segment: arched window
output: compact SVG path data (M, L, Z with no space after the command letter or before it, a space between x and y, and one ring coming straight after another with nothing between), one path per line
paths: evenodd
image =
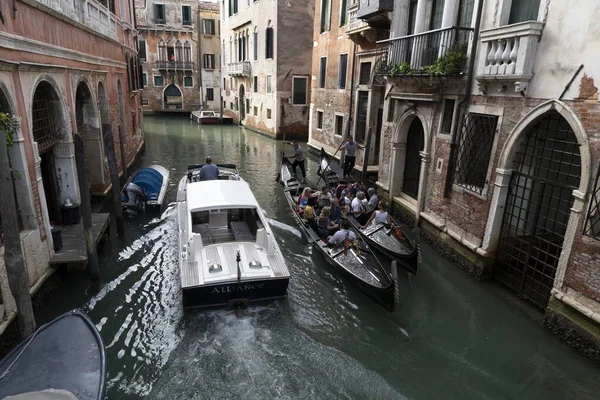
M185 44L184 45L184 61L187 63L191 62L191 46L190 42L186 40Z
M265 58L268 59L272 59L274 55L274 28L270 27L266 29L265 44Z
M181 42L178 40L177 39L175 46L175 57L177 62L182 62L183 60L183 50Z
M164 41L161 39L160 38L158 45L158 60L160 61L164 61L165 59L165 46L166 48Z

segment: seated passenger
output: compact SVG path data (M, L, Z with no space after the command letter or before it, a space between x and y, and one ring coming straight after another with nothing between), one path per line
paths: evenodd
M387 211L385 203L383 201L379 201L378 206L378 210L374 211L369 219L365 224L360 227L364 228L370 224L374 221L375 224L391 224L392 222L390 215Z
M353 241L357 239L355 233L349 230L350 226L349 220L343 220L341 229L332 236L328 238L327 246L332 247L338 245L343 244L347 238Z
M315 218L315 214L314 209L315 202L314 198L310 197L308 200L307 204L302 215L305 222L314 222Z
M219 178L219 170L217 166L213 164L212 163L212 159L209 155L206 159L206 163L200 170L200 181L214 180L218 180Z
M331 221L339 225L341 222L343 214L342 208L340 207L338 198L337 200L335 197L332 201L332 204L330 208L331 215L330 216Z
M311 196L311 189L307 187L303 189L303 191L298 200L297 207L298 212L299 212L303 211L306 206L308 202L308 200Z
M331 211L329 206L324 206L317 220L317 225L318 233L321 238L324 238L334 233L339 227L335 222L331 221L330 216Z

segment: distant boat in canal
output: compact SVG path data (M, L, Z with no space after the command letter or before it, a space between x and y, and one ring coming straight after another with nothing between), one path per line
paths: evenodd
M266 218L248 184L238 175L236 166L231 164L217 164L220 179L201 181L199 173L201 165L190 165L186 176L181 179L178 187L177 202L180 271L183 302L184 307L227 306L231 308L245 308L252 302L286 297L290 273Z
M133 174L124 186L121 199L124 214L130 217L135 217L141 212L156 210L160 211L163 205L170 174L167 169L159 165L151 165L151 166L139 169Z
M194 111L190 114L190 119L192 119L199 123L204 124L220 124L229 125L233 123L233 118L220 115L214 111L204 110L200 110Z
M63 315L43 326L9 353L0 363L0 398L16 395L16 399L69 399L92 400L103 399L105 391L106 363L104 345L97 329L87 316L78 310L74 310Z

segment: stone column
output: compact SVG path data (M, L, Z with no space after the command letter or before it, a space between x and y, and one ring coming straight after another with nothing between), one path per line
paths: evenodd
M451 27L456 25L457 21L459 2L458 0L445 0L443 13L442 24L442 28L446 28Z
M424 204L427 197L426 189L427 187L427 181L429 166L431 162L431 158L430 153L424 151L420 151L421 163L421 167L419 180L418 191L417 207L416 220L416 224L418 227L420 217L420 213L424 210Z
M17 172L14 176L15 180L15 190L17 202L17 206L20 214L23 225L23 229L28 230L34 230L38 228L38 224L33 203L33 196L31 182L25 149L25 141L21 129L21 117L13 117L13 121L14 135L13 134L14 143L9 152L12 168Z
M497 247L501 230L510 181L513 171L496 168L496 178L494 184L494 190L483 240L482 246L482 250L486 252L494 252Z
M51 232L51 228L44 187L41 170L41 159L39 155L39 151L37 143L33 141L33 146L35 165L36 176L35 177L41 211L43 221L42 221L46 235L46 239L48 244L48 249L52 255L54 246Z
M428 29L427 24L426 18L427 10L427 3L431 0L418 0L417 7L415 22L415 34L424 32Z
M391 157L393 161L390 167L390 178L389 180L390 196L397 196L402 192L403 175L406 153L406 143L393 143L392 148Z

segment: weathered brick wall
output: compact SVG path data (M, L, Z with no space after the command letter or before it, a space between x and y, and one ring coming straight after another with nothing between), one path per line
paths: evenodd
M344 121L344 128L349 116L349 103L350 95L349 90L329 89L313 89L313 94L312 98L313 108L311 138L311 142L315 145L323 145L327 147L336 148L341 144L341 136L335 136L336 125L336 115L343 115ZM323 111L323 126L321 130L316 129L317 125L317 110Z

